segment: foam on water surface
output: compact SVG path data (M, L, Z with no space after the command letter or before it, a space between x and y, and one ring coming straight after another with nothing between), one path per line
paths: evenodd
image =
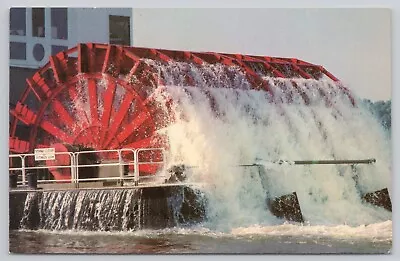
M286 223L281 225L273 226L265 226L257 225L246 227L238 227L226 232L217 231L201 226L186 228L171 228L159 230L146 230L148 229L133 231L93 231L71 230L38 230L34 233L49 234L71 235L80 236L103 236L107 235L125 237L139 237L156 238L162 236L203 236L213 238L246 238L250 239L275 238L284 237L302 239L311 239L315 240L324 239L350 241L360 241L364 240L372 242L382 242L391 243L392 239L392 221L386 221L374 224L356 226L340 225L331 226L315 225L299 225ZM25 232L32 232L30 229ZM23 232L26 230L19 230Z

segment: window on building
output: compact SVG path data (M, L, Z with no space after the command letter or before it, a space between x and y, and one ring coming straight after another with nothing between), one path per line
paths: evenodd
M10 59L21 60L26 60L26 43L18 42L10 42Z
M37 37L45 37L45 9L43 8L32 8L32 36Z
M45 51L43 45L39 43L38 43L34 45L33 50L33 57L34 57L36 61L42 61L44 57L45 53Z
M51 29L52 39L60 39L67 40L68 38L68 9L66 8L51 8Z
M109 18L109 32L110 44L129 45L130 45L131 41L130 36L130 17L122 16L116 16L110 15Z
M52 55L58 54L59 53L68 49L68 47L66 46L52 45L51 47L51 51Z
M26 8L11 8L10 11L10 35L14 35L25 36L26 34Z

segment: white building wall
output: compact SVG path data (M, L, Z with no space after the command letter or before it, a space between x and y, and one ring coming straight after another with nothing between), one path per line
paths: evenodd
M81 8L77 9L69 9L72 11L71 16L71 40L74 44L79 43L87 42L102 43L109 43L109 15L127 16L131 16L130 28L131 26L131 46L133 42L132 8Z
M18 60L10 59L10 66L29 68L39 68L48 62L48 58L51 54L51 46L54 45L67 46L69 49L79 43L89 42L100 43L109 43L109 15L130 16L131 46L133 42L133 29L132 8L68 8L68 40L52 39L51 34L51 12L50 8L45 8L45 37L32 37L32 9L27 7L26 18L26 35L24 36L10 35L10 42L24 42L27 44L26 51L26 60ZM38 43L42 44L45 51L44 58L41 62L36 61L33 55L33 47Z

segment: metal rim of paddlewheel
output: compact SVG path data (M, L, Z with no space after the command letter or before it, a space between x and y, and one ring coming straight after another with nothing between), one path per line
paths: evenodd
M155 89L164 83L159 73L143 60L150 59L166 63L173 61L182 61L199 66L206 64L222 64L226 66L236 66L242 69L253 89L264 90L273 94L266 81L261 78L255 68L263 70L264 75L280 78L292 78L319 79L324 75L335 81L339 80L322 67L296 59L204 52L173 51L103 44L85 43L50 57L49 62L35 73L32 78L26 80L27 87L14 108L10 108L10 113L14 118L10 127L10 153L30 153L34 148L47 147L56 144L62 151L64 144L88 147L96 150L107 149L155 147L167 147L167 142L155 132L168 124L168 113L161 109L154 100ZM30 126L29 140L19 139L17 129L19 125ZM141 166L143 171L151 174L158 170L159 166ZM346 88L342 87L353 103L354 99ZM37 108L31 107L32 100L36 100ZM83 89L87 99L81 99ZM186 75L189 84L191 82L190 75Z

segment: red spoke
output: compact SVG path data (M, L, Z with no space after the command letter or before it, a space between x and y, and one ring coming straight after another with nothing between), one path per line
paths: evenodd
M128 124L129 125L124 126L123 130L117 135L117 139L119 143L123 143L134 131L138 128L150 117L149 114L144 111L142 111L135 119Z
M31 79L26 79L26 82L28 87L34 94L37 98L40 103L42 102L44 98L40 91L41 90L38 90L35 84L36 83L33 83Z
M124 99L121 104L119 110L113 120L111 127L110 127L106 136L107 137L105 142L104 142L102 146L103 148L107 148L109 144L115 137L114 137L124 118L130 107L131 103L135 97L132 93L128 92L126 92Z
M105 137L106 139L107 130L109 126L109 121L111 114L112 108L112 104L114 99L116 87L116 83L113 81L109 81L107 90L104 92L103 99L103 112L102 116L101 123L102 128L100 136L100 140L99 144L103 144Z
M71 87L70 89L69 87L69 95L71 100L73 101L76 114L76 120L74 125L72 125L76 131L81 131L87 129L90 125L89 121L86 114L82 109L77 103L79 99L77 91L75 88ZM93 139L94 135L92 132L92 135L88 137L90 142L94 144L94 140Z
M68 135L60 129L48 121L44 120L40 123L40 127L47 132L59 140L63 142L65 142L71 144L73 143L74 139Z
M292 64L296 71L297 70L301 76L307 79L311 79L312 78L311 75L310 75L304 71L301 67L295 64Z
M70 89L69 87L69 95L71 99L71 100L74 104L75 112L76 112L76 116L75 118L79 121L81 121L87 124L89 124L86 114L77 103L79 99L78 94L76 89L71 87Z
M105 74L108 69L110 58L112 46L108 46L106 51L106 55L105 56L103 65L102 70L101 72Z
M120 72L121 68L120 68L123 56L123 50L124 49L119 46L108 46L106 52L103 64L102 65L102 70L101 68L102 73L109 73L113 75L118 75Z
M127 76L128 82L131 78L136 72L138 68L141 63L141 61L139 60L135 62L133 67L131 69Z
M88 85L89 99L91 115L91 121L92 125L97 125L98 123L98 104L97 91L97 87L95 79L92 79L92 78L88 80Z
M63 52L61 52L55 56L51 56L49 60L53 73L55 79L57 83L64 83L64 82L66 78L67 60L65 59L67 58Z
M52 107L58 114L61 120L67 124L67 125L71 126L73 125L75 121L74 120L67 110L65 108L63 104L55 98L53 101L52 106Z

